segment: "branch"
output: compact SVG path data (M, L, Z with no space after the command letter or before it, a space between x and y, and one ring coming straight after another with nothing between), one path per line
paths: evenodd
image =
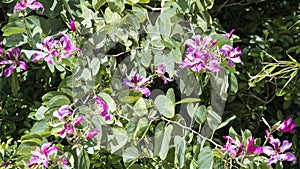
M181 124L182 123L178 123L180 122L170 120L163 117L161 118L166 121L177 125L187 130L188 130L197 135L202 139L206 141L208 141L215 145L217 147L222 148L222 146L221 146L215 142L213 140L206 137L202 135L196 131L191 128Z

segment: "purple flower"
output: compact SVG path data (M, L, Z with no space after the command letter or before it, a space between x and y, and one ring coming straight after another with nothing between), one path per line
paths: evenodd
M8 167L10 164L10 162L2 162L0 166L3 167Z
M29 167L35 164L43 164L43 166L48 167L49 167L50 156L53 155L54 155L58 152L59 148L55 146L54 145L53 147L51 142L47 143L44 143L41 148L41 149L38 147L36 147L36 150L31 152L34 156L30 158L28 165Z
M59 41L54 39L52 36L49 36L44 39L42 43L37 43L36 46L42 52L38 52L34 54L34 59L31 61L35 62L38 60L44 60L50 64L53 64L53 59L56 58L57 58L58 61L61 61L62 58L67 58L73 55L73 53L77 51L81 52L81 50L77 48L76 47L70 39L68 35L65 34L60 32L61 33L58 34L62 36Z
M209 36L204 37L201 42L201 38L199 35L194 38L194 40L190 39L188 39L185 43L188 47L184 60L180 63L180 68L192 67L191 68L193 71L198 72L202 70L207 70L211 72L215 72L220 71L219 60L219 59L210 53L210 48L214 46L217 42L217 40L212 41L211 43L212 38Z
M86 136L86 139L90 139L97 135L100 131L97 129L93 129L93 130L89 132Z
M171 80L169 79L165 76L164 75L166 72L166 65L163 63L159 64L158 65L155 70L155 72L159 75L157 76L161 77L164 82L164 84L169 84L167 83Z
M0 65L11 65L10 67L5 69L4 72L4 76L7 77L11 76L15 68L16 69L18 66L21 70L25 70L27 69L27 65L26 62L22 61L18 61L18 60L20 56L20 48L14 48L7 51L7 56L8 54L9 59L6 58L1 61L0 60Z
M232 29L230 32L225 34L224 36L228 38L231 38L233 33L235 30L236 29Z
M57 133L60 134L62 138L66 138L66 137L74 135L73 134L75 129L71 122L66 123L64 124L64 128L60 131Z
M81 50L77 48L76 47L70 39L69 36L61 32L58 34L62 36L60 39L60 46L61 50L60 54L61 54L59 58L58 57L59 61L61 58L67 58L73 55L73 53L77 51L81 52Z
M77 126L84 120L84 116L82 114L76 119L75 120L74 125Z
M0 59L2 57L3 53L3 49L1 48L0 49ZM0 43L0 47L2 46L3 42L1 40Z
M279 130L283 132L287 132L292 131L290 132L295 132L297 131L293 129L296 127L296 124L292 123L292 118L287 119L289 120L283 120L283 123L279 126Z
M220 53L225 55L228 60L228 65L230 66L234 66L234 63L239 63L243 64L243 63L240 58L239 55L241 55L242 51L239 48L239 47L234 48L228 45L223 45L221 49L219 51Z
M276 164L278 160L283 161L296 161L296 157L291 153L289 152L285 154L283 154L283 152L289 149L292 145L292 143L290 143L286 140L284 140L281 147L279 147L280 145L281 144L279 139L275 139L271 137L270 138L270 143L273 145L274 149L272 147L268 146L267 146L262 147L263 154L264 153L271 157L268 161L267 165L269 166L270 165L274 163Z
M150 90L144 85L148 85L147 84L150 79L148 78L142 77L144 76L135 75L131 80L127 78L124 78L122 82L124 84L134 90L138 90L139 91L143 94L148 97L148 95L149 97L151 93Z
M108 106L99 96L96 96L96 99L95 104L99 104L100 110L101 108L100 116L104 117L106 121L108 121L112 119L112 115L109 113Z
M49 63L52 64L53 64L53 57L55 57L59 56L59 50L57 48L58 43L59 45L59 41L55 40L54 39L52 36L49 36L45 38L42 43L37 43L36 46L38 49L42 51L43 52L35 53L34 55L34 59L31 61L36 62L38 60L44 60Z
M72 31L75 32L76 32L75 20L71 19L70 22L69 26Z
M15 12L13 13L17 13L18 10L27 10L25 9L30 8L31 10L35 10L41 8L43 14L44 10L44 6L39 2L36 2L36 0L20 0L20 2L16 4L13 11Z
M223 138L227 140L226 146L225 144L223 147L223 149L227 151L229 154L231 156L235 158L241 158L245 155L245 151L244 144L242 143L238 140L234 140L229 136L223 136Z
M68 105L64 105L60 107L57 111L53 112L53 117L58 118L60 121L65 122L64 116L65 117L72 114L71 107Z
M248 141L247 152L251 154L258 154L263 153L262 148L260 147L256 147L254 146L254 142L255 140L253 136L251 140L249 137Z
M68 164L68 163L67 159L63 156L60 156L60 164L66 169L71 169L71 168Z

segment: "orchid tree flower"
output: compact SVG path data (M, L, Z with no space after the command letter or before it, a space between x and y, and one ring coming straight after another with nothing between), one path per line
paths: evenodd
M40 149L40 147L36 147L36 150L31 152L34 156L29 159L28 167L29 165L29 167L35 164L41 165L39 164L41 164L45 167L49 167L50 156L55 155L59 150L59 148L55 146L50 142L48 143L44 143Z
M20 56L20 48L14 48L7 51L7 56L8 54L9 59L5 58L1 61L0 60L0 65L10 65L10 67L5 69L4 72L4 76L7 77L11 76L14 70L18 67L22 70L26 70L27 69L27 65L26 62L22 61L18 61L18 60Z
M81 52L81 50L76 47L71 40L69 36L64 33L61 32L58 34L62 36L59 41L60 41L60 57L57 59L60 60L62 58L67 58L73 55L73 53L77 51Z
M196 72L200 72L202 70L207 70L210 72L216 72L220 71L219 60L219 59L212 54L211 55L210 48L212 47L217 43L217 39L212 42L211 43L212 38L209 36L204 37L201 41L201 36L197 35L194 39L188 39L184 44L188 46L188 48L184 60L181 62L180 67L181 68L191 67L191 70Z
M53 117L58 118L60 121L65 122L65 119L63 119L67 116L72 114L71 107L68 105L65 105L61 106L58 110L53 112Z
M296 124L292 123L292 120L294 119L290 118L287 120L283 120L283 121L280 125L278 129L283 132L296 132L298 131L293 129L296 127Z
M233 33L235 30L236 29L232 29L230 32L225 34L224 36L228 38L231 38Z
M247 142L248 140L247 152L251 154L259 154L263 153L262 148L260 147L255 147L254 142L255 142L255 138L254 137L250 138L252 139L248 138Z
M97 129L93 129L93 130L89 132L86 136L86 139L90 139L96 136L100 131Z
M155 71L158 75L160 78L161 76L161 78L164 82L164 84L168 84L169 80L170 81L172 80L163 75L166 73L166 65L163 63L161 63L157 65Z
M292 145L293 144L286 140L283 141L281 148L280 145L281 143L279 139L275 139L272 137L270 137L270 142L273 146L273 148L269 146L266 146L262 147L262 149L263 153L264 153L271 157L268 161L267 165L270 166L271 164L275 164L279 161L295 161L297 160L295 156L291 153L289 152L284 154L285 151L290 149L290 148Z
M76 32L77 28L76 30L75 20L71 19L69 25L70 29L74 32Z
M227 151L231 157L232 156L234 158L241 158L245 156L245 149L244 144L239 141L238 139L234 140L229 136L223 136L223 138L227 140L227 142L223 147L223 149Z
M0 57L1 59L3 54L3 50L4 49L0 48ZM4 42L0 41L0 47L4 44L2 43Z
M113 117L109 112L109 108L107 104L98 96L96 96L96 99L95 104L99 104L100 110L101 108L100 116L104 117L106 121L108 121L112 120L112 116Z
M60 131L57 133L60 134L62 138L65 138L69 136L72 136L75 130L74 125L73 127L72 123L69 122L64 124L64 128Z
M36 45L37 49L41 50L43 52L34 53L34 59L31 61L36 62L38 60L44 60L49 63L52 64L53 64L53 57L55 57L59 56L59 50L57 48L58 43L59 45L59 41L56 40L52 37L54 36L49 36L45 38L42 43L37 43Z
M228 66L234 66L234 63L239 63L243 65L243 63L240 57L241 53L242 55L242 50L238 48L240 47L233 48L232 46L225 44L227 45L223 45L221 49L220 48L219 53L225 55L228 60Z
M13 10L15 14L16 13L17 13L18 10L27 10L25 9L30 8L31 10L35 10L40 8L42 10L42 14L44 11L44 7L40 2L36 2L36 0L20 0L20 2L15 5Z
M143 94L148 97L148 95L149 97L151 93L150 91L146 86L150 79L151 78L147 78L143 76L135 75L132 79L124 78L122 82L125 85L129 87L131 88L129 89L137 90L141 92Z

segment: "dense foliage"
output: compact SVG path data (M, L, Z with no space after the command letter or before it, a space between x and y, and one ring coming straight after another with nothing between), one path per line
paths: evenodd
M298 1L264 0L189 0L123 0L0 0L1 31L0 46L0 141L0 163L2 168L76 168L80 169L97 168L249 168L299 168L300 152L299 128L300 122L299 60L300 46L300 5Z

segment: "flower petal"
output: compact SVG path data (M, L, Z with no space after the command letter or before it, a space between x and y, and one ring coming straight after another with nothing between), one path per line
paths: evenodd
M291 153L287 153L285 154L281 154L279 155L279 159L282 161L295 161L298 159L295 157L296 156Z
M284 140L280 149L280 153L282 153L287 150L291 148L290 147L292 146L292 143L288 142L290 141Z

